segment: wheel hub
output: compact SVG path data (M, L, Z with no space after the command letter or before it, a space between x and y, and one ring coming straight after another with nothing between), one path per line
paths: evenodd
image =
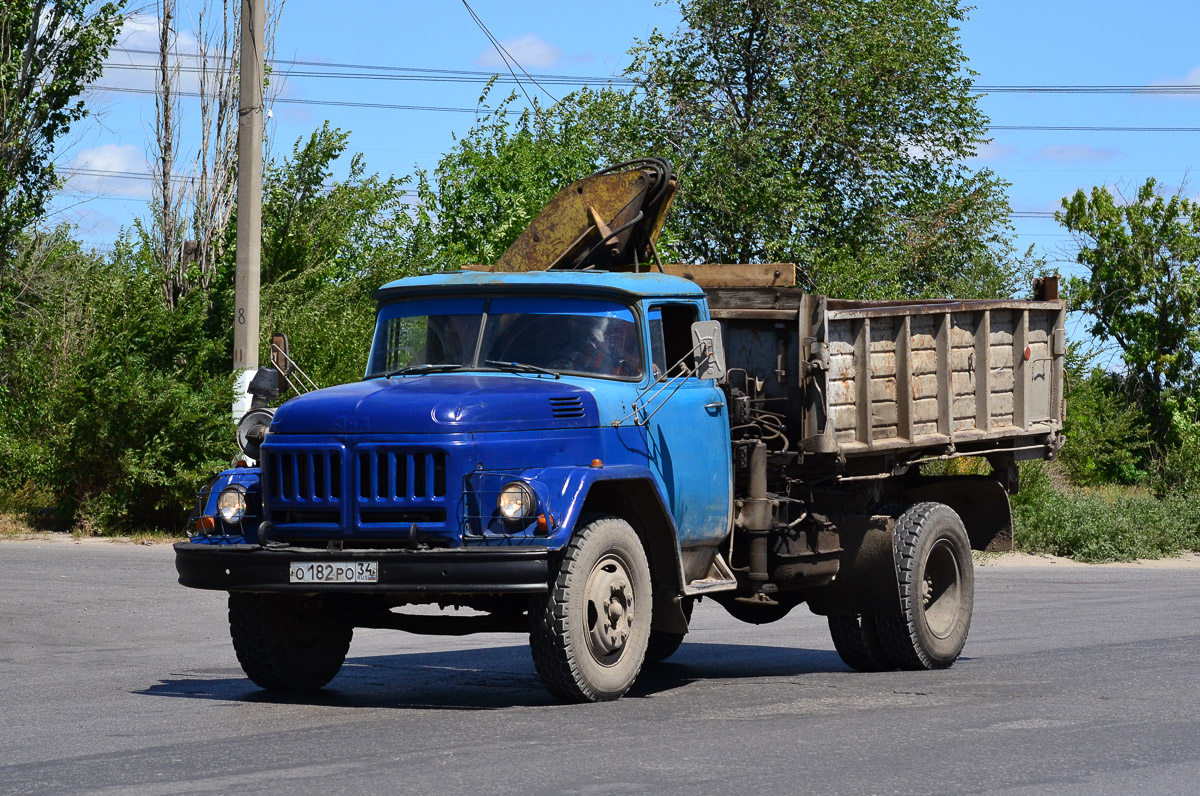
M952 546L944 540L940 540L931 549L925 564L920 587L920 596L925 622L930 632L938 638L947 638L953 631L959 618L960 594L959 561Z
M593 657L603 665L612 665L621 657L632 628L634 593L627 569L622 561L614 556L606 556L596 564L589 576L585 591L587 602L588 647Z

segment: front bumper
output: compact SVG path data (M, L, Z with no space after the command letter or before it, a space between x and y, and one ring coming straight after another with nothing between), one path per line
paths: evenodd
M264 548L256 544L213 545L182 542L174 545L179 582L184 586L203 589L256 592L411 594L533 594L548 592L550 550L530 547L415 550L366 549L334 551L302 547ZM342 563L364 561L378 561L378 582L369 584L293 584L289 582L289 565L292 561Z

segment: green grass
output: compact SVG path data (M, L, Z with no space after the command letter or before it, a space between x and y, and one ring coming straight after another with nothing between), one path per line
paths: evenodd
M1134 487L1079 488L1059 483L1050 466L1037 462L1022 466L1022 492L1013 498L1015 547L1019 550L1065 556L1086 562L1126 561L1141 558L1160 558L1188 551L1200 551L1200 495L1173 494L1160 499L1147 490Z
M36 539L57 536L69 536L77 540L87 538L102 538L116 542L157 544L184 541L186 537L172 532L159 530L145 530L128 533L114 532L94 532L91 526L84 523L78 523L69 531L61 531L51 530L29 522L26 516L18 513L0 512L0 539Z

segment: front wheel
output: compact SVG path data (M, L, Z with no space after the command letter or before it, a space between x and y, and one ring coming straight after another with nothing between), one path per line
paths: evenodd
M229 617L231 636L238 660L247 676L260 687L269 690L305 691L317 689L327 684L339 671L346 657L352 636L353 628L315 600L287 595L231 593L229 597Z
M571 702L594 702L616 700L628 691L641 670L650 637L651 613L651 578L647 559L639 538L628 523L614 516L596 516L586 520L566 549L549 593L531 611L530 643L534 663L541 680L556 697Z
M944 504L925 502L912 505L896 520L894 544L901 608L900 616L877 616L880 641L887 656L898 668L911 670L948 668L958 659L967 637L973 609L973 569L970 545L963 523L955 511Z

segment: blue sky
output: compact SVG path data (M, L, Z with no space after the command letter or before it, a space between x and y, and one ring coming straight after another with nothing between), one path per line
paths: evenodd
M1200 84L1200 52L1194 42L1200 26L1200 4L1149 0L1143 3L981 0L962 30L962 44L980 85L1093 85ZM493 49L460 2L408 2L404 0L285 0L276 42L278 58L323 62L466 70L499 69ZM1180 185L1195 162L1197 133L997 131L975 161L1010 181L1013 210L1043 214L1056 209L1062 196L1100 183L1134 190L1148 175L1171 188ZM475 11L528 71L601 77L622 72L634 37L645 38L654 28L673 29L678 21L675 7L623 0L600 4L568 1L472 0ZM409 175L415 166L430 167L474 121L471 113L381 110L276 103L269 128L273 154L280 156L324 121L352 131L351 148L364 153L369 170L388 174ZM1016 93L984 96L980 104L995 125L1146 126L1200 127L1200 98ZM147 173L146 153L154 107L151 98L96 90L91 96L98 116L78 125L59 154L60 165ZM86 240L103 247L136 218L145 216L149 181L77 175L55 205L59 218L75 223ZM481 84L338 80L296 77L283 79L281 98L474 108ZM1073 259L1070 240L1050 218L1014 218L1020 247L1034 245L1052 261ZM154 47L153 12L128 25L122 44L133 49ZM97 85L149 86L147 75L110 70ZM179 49L192 50L184 21ZM146 59L113 52L111 62ZM194 109L184 104L185 126ZM570 87L550 87L559 96ZM193 14L203 0L191 0Z

